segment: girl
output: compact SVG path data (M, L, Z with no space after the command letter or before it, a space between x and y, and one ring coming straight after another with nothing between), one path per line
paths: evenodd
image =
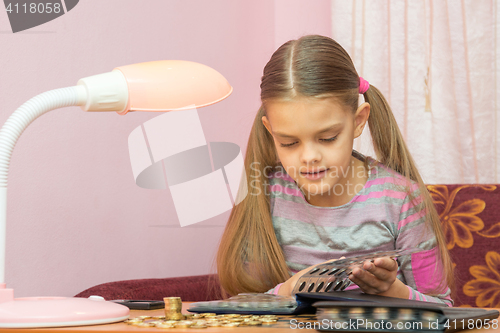
M365 293L451 304L452 267L436 210L402 137L390 108L380 91L358 76L350 57L340 45L328 37L313 35L286 42L274 53L264 69L261 85L262 104L255 119L248 143L245 160L246 181L249 186L249 193L243 202L233 208L218 251L217 266L221 286L229 294L270 291L281 295L290 295L299 277L316 265L328 260L386 250L420 248L421 252L401 257L396 261L388 257L376 259L352 270L349 279ZM353 151L353 140L359 136L368 122L378 161ZM359 93L364 96L365 103L358 105Z

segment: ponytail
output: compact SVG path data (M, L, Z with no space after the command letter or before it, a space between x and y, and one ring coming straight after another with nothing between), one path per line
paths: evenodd
M269 184L268 179L273 168L277 163L277 157L271 136L265 128L261 120L265 110L261 107L254 121L247 147L245 159L245 169L246 177L242 179L248 184L248 193L245 199L233 208L221 240L217 255L217 270L223 295L233 295L244 292L265 292L279 283L283 282L290 277L282 250L278 242L273 228L270 210Z
M417 183L422 197L426 214L426 222L429 228L434 232L439 248L439 258L443 265L445 278L436 289L431 291L437 295L448 287L454 292L454 288L453 265L446 244L446 240L441 225L440 219L430 195L416 167L416 165L405 143L396 121L389 105L379 90L371 84L369 88L364 94L365 101L370 104L370 114L368 123L372 138L374 148L377 156L377 160L389 168L399 173L407 179L409 179ZM409 185L407 191L413 201L415 199L412 194Z

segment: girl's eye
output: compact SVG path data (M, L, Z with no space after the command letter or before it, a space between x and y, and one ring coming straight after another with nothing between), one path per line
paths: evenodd
M325 142L332 142L336 140L338 136L337 134L337 136L330 138L324 139L320 139L320 141ZM295 142L291 143L287 143L289 144L281 143L280 142L280 146L283 147L290 147L296 144L298 142Z
M338 135L336 136L331 138L325 139L321 139L321 141L326 142L331 142L336 140L338 136Z
M287 144L281 143L280 142L280 146L283 147L290 147L296 144L296 142L294 142L292 143Z

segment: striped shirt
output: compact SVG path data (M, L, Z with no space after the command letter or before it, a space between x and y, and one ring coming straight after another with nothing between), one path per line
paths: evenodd
M424 251L398 258L399 267L397 277L409 287L410 299L441 303L452 306L449 287L436 297L425 295L442 280L442 267L436 267L438 248L435 236L425 223L425 209L417 184L413 183L409 184L403 176L370 158L353 151L353 156L368 162L369 174L366 184L348 203L337 207L320 207L309 204L293 179L283 171L274 172L269 179L271 210L273 225L278 241L283 250L286 262L292 274L313 265L329 260L371 253L377 251L385 251L399 249L420 248ZM412 195L408 196L406 184L410 185Z

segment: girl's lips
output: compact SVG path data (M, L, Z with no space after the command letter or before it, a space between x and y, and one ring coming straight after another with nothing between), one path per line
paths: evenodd
M301 173L302 176L307 179L312 180L316 180L325 177L326 173L329 170L327 169L321 171L312 173L302 172Z

